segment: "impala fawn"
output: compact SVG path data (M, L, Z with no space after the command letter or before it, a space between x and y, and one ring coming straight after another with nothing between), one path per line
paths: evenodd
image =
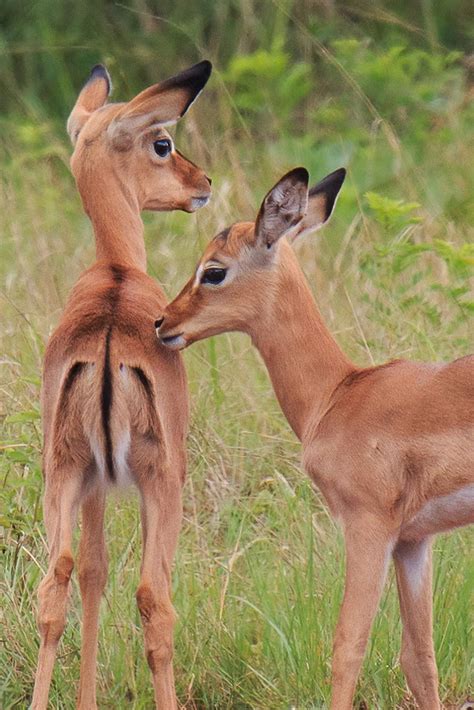
M181 522L181 491L186 469L185 443L188 415L187 385L181 357L158 344L153 332L154 315L167 304L162 290L147 274L141 210L184 210L190 212L205 204L210 196L210 179L177 151L164 127L179 120L207 82L212 66L205 61L166 81L147 88L128 103L106 104L111 84L105 68L95 66L68 119L68 131L75 147L70 164L86 211L94 226L97 262L81 275L67 303L58 327L49 340L45 357L42 396L44 435L44 516L50 549L49 569L38 590L41 642L32 705L35 710L46 708L56 651L65 624L68 589L73 566L72 539L77 509L82 508L82 526L78 562L79 580L83 609L83 626L78 707L87 710L96 708L96 665L99 606L107 575L107 557L103 530L106 489L115 484L134 483L140 490L143 534L143 555L137 599L144 630L146 655L152 673L156 705L162 710L176 709L172 663L174 611L170 600L170 570Z
M379 602L390 557L394 558L403 626L401 663L409 685L421 709L434 710L440 707L432 634L431 543L433 534L474 522L474 357L465 357L448 364L422 364L399 360L375 367L359 368L350 362L327 330L285 235L294 236L316 230L329 219L346 172L338 169L308 192L308 172L300 167L286 174L266 196L255 222L239 222L217 235L208 245L194 275L156 323L160 341L174 351L213 334L238 330L249 334L267 366L277 398L293 430L303 444L303 466L324 495L333 515L343 524L346 548L346 577L345 592L334 641L331 707L335 710L350 709L372 622Z

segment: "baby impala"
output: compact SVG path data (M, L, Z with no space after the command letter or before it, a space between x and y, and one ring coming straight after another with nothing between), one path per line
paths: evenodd
M434 534L474 522L474 356L465 357L447 364L423 364L399 360L370 368L358 368L344 355L325 325L286 237L318 230L329 218L346 173L343 169L333 172L308 192L308 172L298 167L284 176L265 197L255 222L239 222L217 235L207 247L195 273L157 323L159 340L170 348L181 349L197 340L229 330L247 332L266 363L279 403L303 447L304 467L323 493L334 516L343 524L346 548L346 588L334 640L332 682L332 710L349 710L371 627L381 594L390 557L394 559L403 625L401 662L410 688L422 710L440 710L432 633L431 547Z

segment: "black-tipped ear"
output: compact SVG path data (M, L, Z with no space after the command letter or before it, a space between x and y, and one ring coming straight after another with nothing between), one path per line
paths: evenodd
M324 225L329 219L333 211L337 197L344 181L346 174L345 168L340 168L327 176L309 190L308 197L308 204L306 214L292 234L292 238L316 231Z
M110 76L105 66L101 64L97 64L91 69L90 76L86 84L86 86L89 82L94 81L99 79L103 81L105 85L105 90L106 98L111 95L112 89L112 84Z
M88 78L81 91L74 107L68 119L67 126L67 131L74 145L80 132L87 120L93 112L105 104L112 89L112 85L110 77L106 69L103 65L99 64L93 67Z
M210 76L212 69L211 63L205 60L166 80L144 90L133 99L118 113L113 122L114 129L118 127L129 130L151 125L173 125L184 115L206 84Z
M327 221L331 215L338 195L346 176L346 172L345 168L339 168L324 178L309 190L309 199L323 194L325 198L325 213L323 222Z
M186 102L182 109L179 117L183 116L205 86L212 72L212 66L211 62L207 60L203 60L187 69L177 75L166 80L159 85L160 89L159 93L163 93L170 90L180 89L187 93L188 97Z
M292 170L283 176L267 194L264 199L257 217L255 228L256 240L265 244L268 248L298 224L306 212L308 196L308 183L309 177L308 172L303 166Z

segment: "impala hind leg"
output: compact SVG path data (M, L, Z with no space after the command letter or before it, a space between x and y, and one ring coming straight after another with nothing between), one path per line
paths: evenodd
M104 533L105 488L101 487L93 490L82 503L82 529L79 550L78 564L79 582L82 600L82 637L80 678L77 707L83 710L93 710L97 709L96 698L96 675L98 628L100 601L106 584L108 563Z
M363 659L372 623L377 610L385 579L388 563L392 550L391 540L384 527L375 525L373 519L365 522L359 518L356 525L348 525L345 531L346 553L346 577L344 597L334 638L333 657L331 710L350 710L357 680Z
M432 559L431 540L426 539L416 542L401 542L397 544L393 555L395 564L400 607L403 625L402 640L401 664L409 686L421 710L439 710L438 681L432 634Z
M175 615L171 600L171 566L175 551L182 518L181 481L167 481L162 479L141 488L142 500L142 519L144 548L140 583L136 596L143 625L146 657L152 674L156 706L160 710L175 710L177 706L174 683L173 666L173 631Z
M38 589L38 624L41 640L31 708L35 710L43 710L47 709L49 691L57 647L65 626L70 577L74 566L72 551L72 534L80 492L80 481L75 478L63 479L61 486L57 485L58 473L55 472L55 487L48 483L48 479L53 477L48 474L44 499L44 516L50 549L48 570Z

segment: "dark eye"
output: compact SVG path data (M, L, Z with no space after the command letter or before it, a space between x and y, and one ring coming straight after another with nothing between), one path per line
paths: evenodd
M161 139L154 142L153 145L155 152L159 157L163 158L167 157L170 153L172 149L172 145L170 139Z
M215 268L210 268L205 270L203 275L201 279L201 283L217 284L221 283L224 279L226 275L226 269L221 268L217 268L213 267Z

